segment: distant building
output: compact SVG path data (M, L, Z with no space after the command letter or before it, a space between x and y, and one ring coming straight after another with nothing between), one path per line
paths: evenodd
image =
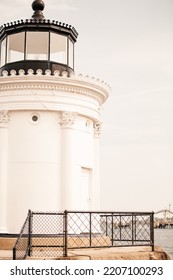
M28 209L35 211L50 211L99 209L100 190L99 159L99 139L101 130L100 111L102 105L109 96L109 87L104 83L89 77L76 76L74 72L74 47L78 34L76 30L71 26L60 22L47 20L43 17L44 2L40 0L35 0L32 5L34 12L32 19L18 21L6 24L0 28L0 233L18 233L25 219Z

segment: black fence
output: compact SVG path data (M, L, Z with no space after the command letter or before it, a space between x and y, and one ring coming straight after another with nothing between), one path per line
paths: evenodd
M31 215L32 215L30 210L29 209L27 217L21 230L19 237L18 237L14 248L13 249L13 260L21 260L25 259L29 254L30 256L30 250L31 246L30 241L31 243L31 235L30 237L31 231Z
M29 209L28 215L19 237L13 250L13 259L24 259L28 256L32 256L34 258L39 258L60 257L64 256L64 239L65 237L63 228L64 226L64 213L58 212L31 212Z
M56 213L33 212L29 211L28 216L22 229L19 237L13 250L13 259L24 259L28 256L32 256L32 258L54 258L67 257L69 250L73 249L88 248L124 247L127 246L151 246L154 251L154 213L148 212L101 212L67 211Z

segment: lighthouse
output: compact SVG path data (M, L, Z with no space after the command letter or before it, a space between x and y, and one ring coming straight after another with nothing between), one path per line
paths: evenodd
M44 14L45 5L43 1L37 0L32 3L33 14L31 19L19 20L5 24L0 29L0 233L14 234L19 232L29 209L40 211L89 210L100 210L99 144L102 125L100 117L102 106L108 98L110 89L106 83L89 76L75 74L74 63L75 44L78 36L76 29L70 25L58 21L45 19Z

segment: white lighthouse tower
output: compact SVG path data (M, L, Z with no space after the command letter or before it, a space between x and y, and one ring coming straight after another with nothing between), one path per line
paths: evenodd
M74 47L78 34L72 26L56 21L45 20L43 14L44 2L40 0L35 0L32 5L34 12L32 19L18 21L6 24L0 28L0 233L18 233L25 218L28 209L43 211L82 210L99 210L100 189L99 158L99 139L101 130L100 111L109 94L109 88L106 84L88 76L74 75Z

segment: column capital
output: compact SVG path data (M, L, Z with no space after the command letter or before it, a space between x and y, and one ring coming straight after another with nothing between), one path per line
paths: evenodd
M94 128L94 137L96 138L100 138L102 130L102 122L94 122L93 126Z
M5 110L0 110L0 127L8 127L9 123L11 119L11 116L9 111Z
M77 113L68 111L63 111L61 115L61 118L60 123L63 128L69 128L73 127L74 123L75 123L75 119L77 115Z

